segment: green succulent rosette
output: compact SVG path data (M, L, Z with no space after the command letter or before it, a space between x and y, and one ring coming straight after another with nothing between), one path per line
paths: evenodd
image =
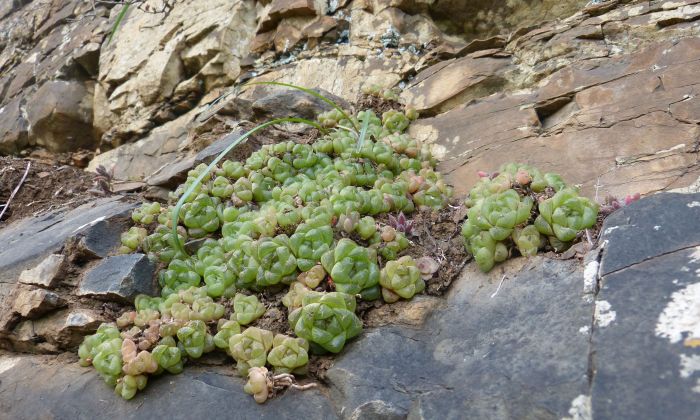
M199 287L201 278L194 268L194 264L189 260L172 259L167 269L163 270L159 273L159 282L162 288L161 293L164 298L173 293L193 287Z
M305 369L309 359L308 353L309 349L309 345L308 341L302 338L295 338L280 334L274 336L272 348L267 357L267 361L274 369L275 373L305 373Z
M336 287L337 291L353 295L361 293L364 290L375 287L379 281L379 269L376 258L376 253L372 250L358 245L353 241L347 238L343 238L338 242L333 250L329 250L322 256L321 261L324 268L330 275Z
M158 364L159 367L172 374L178 374L182 372L184 368L184 363L183 363L181 350L176 345L170 346L163 344L158 344L152 351L153 357Z
M98 328L95 334L89 335L85 337L78 350L78 354L80 359L80 364L83 366L90 366L98 352L98 347L103 343L111 339L120 339L121 337L118 329L114 324L106 323L102 323Z
M529 225L523 228L516 228L513 233L513 239L522 256L535 256L538 250L542 245L542 238L537 228L533 225Z
M267 352L271 349L273 342L273 332L253 327L249 327L240 334L233 335L229 341L229 351L232 356L237 362L237 368L240 375L245 377L248 373L248 369L252 367L261 367L265 366L267 359Z
M339 292L324 293L310 292L303 299L303 306L293 311L289 316L290 325L297 336L314 343L329 352L334 353L340 352L348 340L360 334L362 330L362 323L355 313L356 303L353 296Z
M265 307L258 299L255 295L246 296L240 293L237 293L234 298L233 303L235 320L241 325L247 325L259 318L265 313Z
M115 393L119 395L123 398L127 400L132 399L139 390L143 390L147 384L147 375L138 375L134 376L130 375L125 375L117 381L115 388Z
M139 207L133 211L132 216L132 220L136 223L144 225L149 225L156 221L161 211L161 205L157 201L152 203L144 203Z
M420 270L417 268L415 260L409 256L404 256L395 261L389 261L382 270L379 283L382 287L391 291L402 298L409 299L421 292L425 289L425 283L421 276Z
M128 253L136 251L140 247L142 242L144 241L148 234L147 229L140 227L132 227L126 232L122 233L120 238L122 246L120 249L120 253Z
M298 226L295 232L289 239L289 246L296 257L297 265L300 271L307 271L319 262L323 254L329 250L333 242L333 229L328 225L324 225L316 226L310 223L303 223Z
M216 347L224 350L228 352L229 350L229 341L231 337L237 334L241 334L241 326L235 319L227 320L223 318L219 320L217 328L217 332L214 336L214 343Z
M205 323L200 320L187 321L187 324L178 330L177 337L183 349L188 356L196 359L201 357L208 345L207 329ZM213 345L213 337L208 339L211 340Z
M565 244L574 240L578 233L595 225L598 213L598 205L587 198L580 197L574 188L564 188L555 194L552 198L542 201L539 205L539 215L534 222L538 231L550 238L550 242L556 248L555 244Z
M220 225L220 221L217 208L220 204L219 199L205 194L199 194L192 202L186 203L182 206L181 214L183 223L188 229L189 235L194 238L200 238L219 229Z

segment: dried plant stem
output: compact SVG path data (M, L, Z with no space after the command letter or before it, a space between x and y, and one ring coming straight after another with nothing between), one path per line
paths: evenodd
M31 165L31 161L27 161L27 166L23 175L19 182L12 192L7 202L0 213L0 220L2 220L2 216L4 215L6 211L9 207L11 202L20 188L23 184L29 172Z

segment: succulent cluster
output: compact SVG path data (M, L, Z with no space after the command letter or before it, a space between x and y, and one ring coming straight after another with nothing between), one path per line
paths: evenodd
M200 165L189 172L187 180L171 194L172 206L147 202L133 212L134 226L122 235L122 252L143 251L163 266L159 273L161 297L137 297L134 310L119 317L117 326L106 324L84 342L80 350L82 364L92 364L124 398L130 398L146 384L146 377L164 372L180 373L187 359L195 359L217 348L235 359L240 375L255 377L267 366L278 375L304 374L310 352L341 352L346 342L361 333L362 323L355 313L356 299L396 301L400 298L408 299L425 288L424 280L438 269L429 262L423 271L411 257L399 255L408 247L413 222L406 216L417 209L441 209L453 193L435 169L429 149L404 133L416 113L391 110L379 116L367 109L352 117L338 107L309 123L320 129L322 135L311 144L284 142L263 146L243 162L215 160L210 166ZM290 329L297 337L276 334L255 325L266 309L254 294L268 289L274 292L289 289L282 303L288 308ZM262 378L249 387L255 396L262 391ZM380 223L382 213L391 215L390 224Z
M466 248L474 257L477 264L482 271L489 272L497 262L501 262L509 257L515 248L522 256L532 256L547 245L557 252L567 249L582 231L593 226L597 222L598 205L589 199L579 196L577 189L566 185L558 174L544 173L528 165L510 163L502 166L499 172L492 174L480 173L481 179L470 192L464 204L468 207L467 219L462 228Z

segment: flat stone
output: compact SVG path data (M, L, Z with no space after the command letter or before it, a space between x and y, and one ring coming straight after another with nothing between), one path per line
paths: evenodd
M365 331L362 336L347 346L327 373L332 400L341 402L345 413L371 413L366 404L380 400L382 411L412 418L453 418L562 417L567 414L571 400L587 390L588 346L589 335L578 330L591 324L592 302L584 298L582 268L573 261L557 261L538 257L529 261L522 259L511 260L501 266L507 278L499 286L502 270L494 270L488 275L480 273L472 263L453 285L444 309L435 310L421 328L391 326ZM376 402L369 406L379 408Z
M51 254L44 259L35 267L21 272L18 282L26 284L30 284L47 288L54 288L59 281L58 274L65 259L65 256L58 254Z
M85 260L89 259L104 258L117 249L121 244L120 234L129 229L129 217L125 216L123 217L114 217L109 220L100 220L90 226L82 232L73 237L76 242L74 251L77 255L72 256L76 259L80 259Z
M598 295L597 306L602 308L596 320L592 343L595 371L592 383L592 405L594 418L630 418L634 413L649 418L695 418L700 408L700 347L690 345L692 339L700 340L700 282L697 274L700 270L700 247L665 254L602 277L602 288ZM632 248L642 242L637 235L633 242L625 242Z
M24 318L34 319L59 307L64 306L66 302L60 296L53 292L38 288L34 289L29 289L22 288L18 292L14 301L13 310Z
M464 102L494 93L500 90L505 83L502 73L510 64L511 60L507 58L482 57L482 58L465 57L458 59L438 64L440 70L436 72L430 68L423 71L429 75L420 74L416 75L418 82L408 87L402 95L402 100L420 112L429 112L444 111Z
M155 295L159 291L154 281L155 265L143 254L128 254L108 257L103 260L96 266L86 273L80 283L77 295L82 296L87 296L126 303L131 303L137 294Z
M173 419L216 418L249 418L264 419L301 418L311 420L322 420L339 418L329 400L318 390L296 391L292 389L262 405L256 404L251 396L243 392L244 380L234 375L229 367L217 369L213 367L201 368L188 366L182 374L174 375L164 374L158 377L150 377L146 389L135 396L133 400L127 401L115 395L113 389L106 385L92 367L84 368L71 361L57 361L53 358L36 356L20 357L0 356L0 372L3 378L0 384L0 408L7 417L20 420L36 418L73 418L81 416L94 418L103 416L106 411L119 418L142 419L152 419L166 413Z
M297 117L315 120L318 115L333 108L331 106L320 99L300 91L294 90L277 90L258 99L253 102L252 107L255 117L259 119L269 119L289 117ZM338 97L322 89L316 89L315 91L320 94L337 103L343 108L350 105Z
M101 324L106 321L104 316L98 312L90 309L81 308L61 310L34 321L32 325L32 332L37 336L31 341L36 342L46 341L57 348L70 351L75 351L86 335L94 333ZM41 339L37 341L36 337L40 337Z
M633 203L615 212L606 219L602 228L601 241L606 242L605 249L601 262L600 273L603 276L657 256L700 245L700 226L685 221L700 220L700 194L683 194L667 193L665 194L656 194Z
M127 215L134 205L128 202L121 197L110 197L95 200L70 211L46 214L42 216L24 219L3 228L0 232L0 243L4 244L0 251L0 286L7 285L11 285L17 281L20 274L23 270L34 267L50 254L57 253L63 246L65 241L98 222L117 216ZM4 289L0 287L0 299L4 294Z

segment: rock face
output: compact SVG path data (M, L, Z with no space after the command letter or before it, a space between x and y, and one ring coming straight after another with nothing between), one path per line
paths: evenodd
M188 367L183 374L152 378L147 390L128 403L113 395L93 371L77 366L73 355L54 360L39 356L1 356L0 406L11 418L28 419L50 413L56 418L71 417L77 412L92 414L108 410L130 418L149 418L167 408L177 418L230 412L232 406L241 417L376 418L434 419L483 418L692 418L699 408L700 374L696 361L700 358L700 290L696 271L700 270L700 228L694 224L678 227L674 220L697 220L700 210L700 194L673 194L665 193L633 203L607 218L597 247L581 261L577 259L561 260L543 256L511 259L486 275L470 263L445 298L419 297L401 305L394 323L368 328L341 353L326 373L325 390L289 391L259 407L242 390L243 381L232 374L231 367L214 365ZM78 333L98 323L95 312L63 310L37 321L23 321L17 328L27 342L41 337L47 349L78 344Z
M128 254L105 258L96 266L86 273L77 292L77 296L90 296L108 300L115 300L129 304L137 294L157 295L158 291L154 281L155 266L144 254Z

